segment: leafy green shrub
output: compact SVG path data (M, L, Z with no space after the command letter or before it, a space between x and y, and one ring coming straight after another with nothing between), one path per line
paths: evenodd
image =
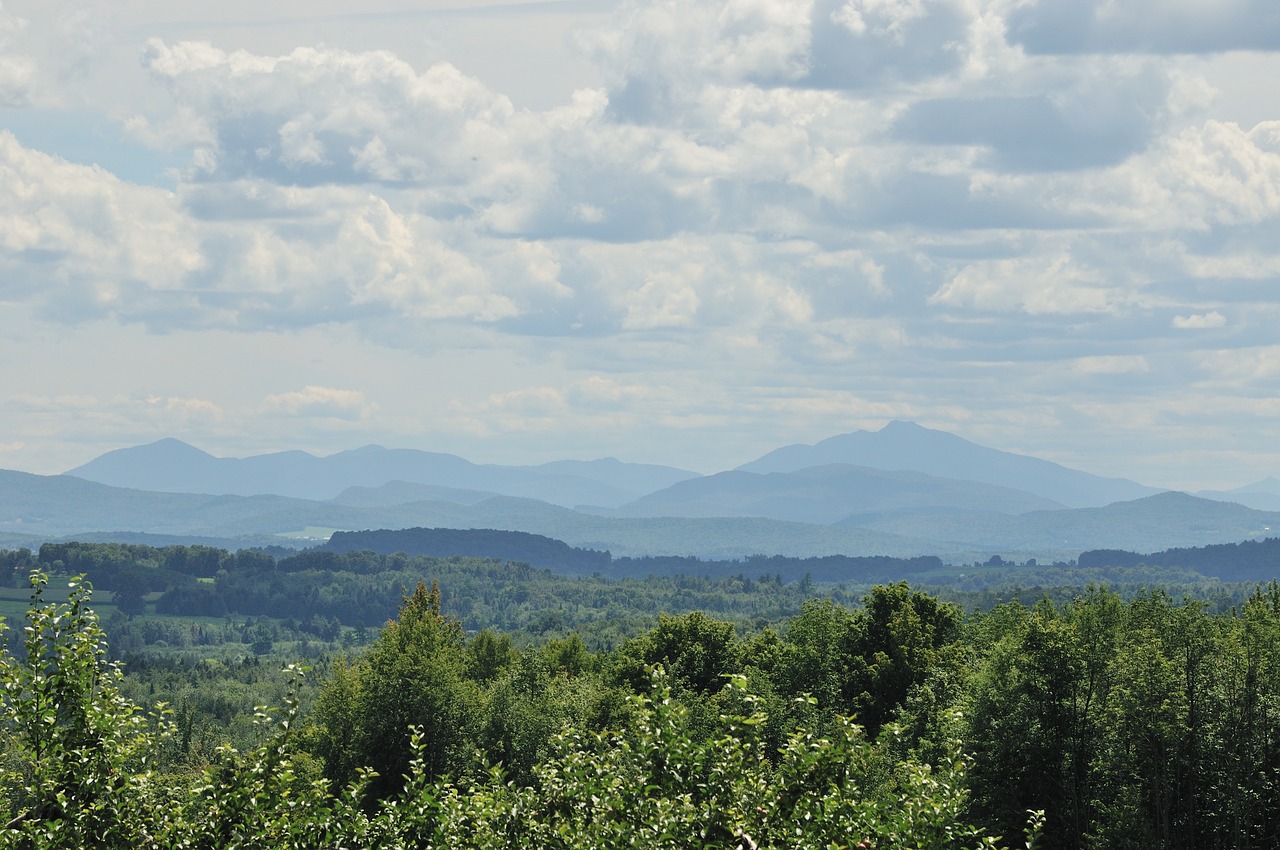
M228 850L336 850L340 848L494 850L533 848L556 850L784 848L798 850L996 847L996 841L964 822L967 762L954 741L936 768L903 757L892 725L874 742L848 719L825 735L797 729L779 749L767 744L766 719L744 676L729 676L720 704L744 707L718 716L710 735L683 700L673 698L669 676L655 667L650 694L634 696L616 731L591 733L571 726L553 737L547 757L533 766L528 784L515 785L501 768L485 764L447 776L439 775L434 729L409 729L400 793L384 798L371 770L357 768L350 783L335 794L316 760L297 750L298 703L291 697L281 720L260 711L265 740L246 753L224 746L196 782L188 785L155 775L150 760L173 730L165 720L148 718L119 693L120 670L108 661L102 630L88 604L89 586L75 579L67 603L42 604L45 577L33 575L33 605L27 617L20 659L0 654L0 715L6 750L0 762L0 781L9 801L8 822L0 831L0 847L42 850L57 848ZM438 592L422 590L406 602L406 614L379 646L394 670L418 670L393 664L392 650L447 650L451 659L459 643L453 625L439 616Z
M106 641L93 611L87 607L91 589L78 579L71 579L68 602L44 605L42 595L48 579L37 572L32 575L33 596L21 642L22 658L0 655L0 725L3 729L7 757L0 765L0 783L9 799L10 817L0 836L8 844L21 847L104 847L147 846L152 838L146 828L152 817L148 758L154 741L147 718L120 694L121 669L106 660Z

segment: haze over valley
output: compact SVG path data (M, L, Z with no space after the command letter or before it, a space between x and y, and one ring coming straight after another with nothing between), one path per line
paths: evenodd
M909 422L891 421L878 430L853 432L810 445L783 446L737 468L705 476L677 468L607 459L520 466L477 464L453 455L371 446L321 457L297 451L221 459L174 439L109 452L58 477L0 471L0 540L16 546L86 535L98 539L125 539L241 545L315 545L333 531L423 527L526 531L620 556L691 556L710 559L738 559L756 555L938 557L958 564L992 557L1072 561L1082 550L1107 549L1152 552L1166 548L1261 539L1280 526L1280 484L1267 478L1231 492L1174 493L1123 479L1098 477L1034 457L1000 451Z

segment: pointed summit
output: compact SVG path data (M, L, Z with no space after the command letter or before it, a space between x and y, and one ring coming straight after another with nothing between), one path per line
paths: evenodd
M756 473L787 472L828 464L846 464L884 470L908 470L940 477L980 482L1027 491L1072 507L1094 507L1154 494L1160 490L1123 479L1104 478L1075 470L1038 458L1001 451L976 444L948 432L928 428L913 422L893 420L878 431L859 431L835 436L811 445L791 445L776 450L738 468Z
M1280 480L1273 476L1269 476L1261 480L1241 487L1226 491L1231 494L1263 494L1280 495Z
M206 474L216 468L220 459L176 438L169 437L144 445L110 451L87 463L70 470L64 474L95 482L136 489L174 489L155 486L158 481L167 481L176 485L190 478L193 473Z

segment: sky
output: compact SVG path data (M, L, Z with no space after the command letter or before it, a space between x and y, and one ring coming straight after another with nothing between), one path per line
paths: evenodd
M1240 486L1280 471L1280 6L1272 0L678 0L312 0L308 1L0 0L0 421L0 466L52 475L112 449L174 436L222 457L298 448L321 455L369 444L457 453L477 462L520 463L609 456L714 473L778 448L904 419L1091 472L1184 489Z

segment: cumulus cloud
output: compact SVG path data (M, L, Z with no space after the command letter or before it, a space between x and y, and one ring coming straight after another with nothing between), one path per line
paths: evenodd
M1207 329L1224 327L1227 323L1226 317L1218 311L1211 311L1207 313L1182 316L1176 316L1171 320L1172 327L1180 329Z
M206 418L214 420L220 420L224 418L225 414L221 407L214 402L204 399L170 396L166 397L152 396L147 399L148 403L167 412L183 418Z
M0 108L65 108L82 106L93 98L84 90L93 60L102 50L90 11L73 4L47 4L11 0L8 4L0 3Z
M1107 285L1101 273L1075 261L1069 251L1055 255L977 262L967 265L954 275L928 299L935 306L991 312L1022 312L1033 315L1048 314L1101 314L1119 312L1133 297L1120 288Z
M27 106L31 99L31 87L35 77L35 61L32 57L19 53L15 46L21 42L29 22L10 13L0 3L0 107L12 108Z
M338 389L315 385L308 385L301 390L269 395L262 401L262 410L270 415L306 418L315 418L319 417L349 420L363 419L376 412L377 405L366 402L363 391Z
M607 76L610 114L619 120L639 124L701 126L714 123L716 92L728 88L810 88L865 92L876 86L914 82L953 73L972 59L976 19L971 4L946 0L926 3L915 0L665 0L661 2L627 2L618 9L612 26L581 40Z
M625 0L603 24L574 38L599 71L597 81L548 110L523 110L464 65L343 44L251 48L235 30L169 28L164 39L131 34L138 94L99 107L129 138L186 160L166 188L137 186L0 134L0 298L52 323L139 322L158 335L216 328L250 337L337 328L381 352L453 352L473 393L446 414L467 433L502 433L533 422L539 435L630 429L651 408L656 428L718 429L758 416L791 429L899 416L994 430L1002 420L1044 429L1068 420L1067 389L1085 387L1097 404L1167 391L1204 351L1258 346L1274 324L1280 206L1280 120L1245 127L1217 115L1199 64L1171 54L1273 46L1276 14L1253 0L1208 6L1187 0L1153 13L1137 2L944 0ZM64 31L72 66L96 52L86 30L123 44L103 13L88 20L10 1L0 9L0 105L44 104L71 72L28 45ZM295 417L319 417L315 429L346 433L387 413L388 399L314 385L273 395L260 385L240 407L284 427ZM122 397L164 421L239 423L240 410L214 394L129 388ZM552 374L504 377L516 361ZM313 379L301 373L275 384L293 388ZM417 423L419 411L404 409L396 421Z
M1160 173L1156 178L1191 226L1205 227L1217 224L1233 225L1255 223L1280 213L1280 153L1275 144L1280 122L1265 122L1247 131L1233 123L1207 121L1202 126L1190 128L1168 141Z
M627 309L621 325L626 329L649 329L669 327L686 327L693 324L701 301L691 284L671 275L658 274L647 280L639 289L626 295Z
M6 270L1 290L6 300L35 300L45 305L50 314L72 320L130 310L137 290L161 293L203 266L198 238L180 212L172 192L129 184L98 168L79 165L21 146L11 133L0 131L0 248L0 263Z
M405 315L422 318L445 318L468 316L483 320L492 320L513 315L518 311L508 298L490 292L485 273L463 254L431 238L409 220L395 213L385 201L373 197L367 207L348 218L339 233L341 243L366 245L366 250L355 253L340 266L340 276L349 281L353 304L380 303L388 305Z
M333 182L425 183L443 187L481 183L499 191L503 182L520 176L519 156L508 146L504 126L515 117L510 101L447 63L436 64L421 74L389 52L356 53L326 48L300 48L277 58L219 49L205 42L150 42L145 62L148 71L171 90L174 100L200 116L185 143L204 145L190 172L193 179L218 180L252 177L305 185ZM134 119L140 138L162 139L178 136L164 121L141 116Z
M967 59L972 11L968 4L946 0L927 2L920 0L814 0L807 81L821 87L854 89L944 75L961 67Z
M453 236L433 218L395 212L384 199L359 191L279 187L257 181L196 187L178 193L126 183L97 167L81 166L21 146L10 133L0 135L0 267L6 268L0 298L40 303L49 317L70 322L109 315L162 328L217 325L247 328L320 323L373 312L428 319L462 318L489 321L512 316L520 310L514 300L494 290L488 270L448 243ZM511 278L524 303L537 299L539 289L557 292L552 263L531 254L521 262L524 273ZM531 249L498 245L483 250L500 269L514 265L503 257Z

